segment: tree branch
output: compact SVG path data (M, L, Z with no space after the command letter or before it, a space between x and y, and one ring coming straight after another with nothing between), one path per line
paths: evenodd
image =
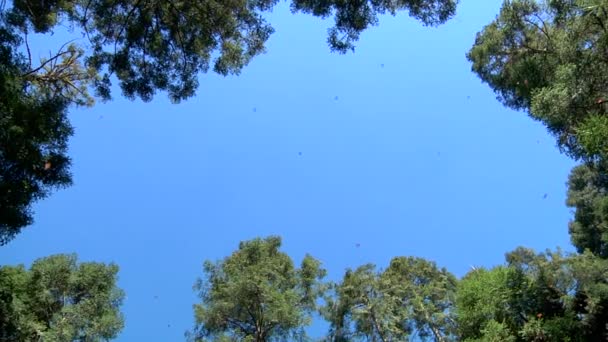
M74 41L75 40L70 40L62 45L59 49L57 54L56 55L51 57L47 60L43 62L40 66L21 75L21 77L26 77L39 71L44 68L47 64L52 63L58 59L59 58L67 54L71 53L71 51L62 51L65 47L65 46Z
M31 68L32 66L32 62L31 51L29 46L27 30L24 33L24 39L27 52L28 56L29 67Z

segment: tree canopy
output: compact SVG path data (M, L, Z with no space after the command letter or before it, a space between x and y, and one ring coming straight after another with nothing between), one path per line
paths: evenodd
M7 243L24 227L32 222L31 204L35 201L46 197L51 191L71 184L70 159L67 155L67 142L73 131L67 117L68 102L58 96L47 96L36 90L22 77L29 70L17 51L21 40L12 27L6 24L5 16L0 13L0 95L0 160L0 245Z
M325 271L320 267L320 262L308 255L303 259L300 268L295 268L292 259L286 254L280 251L281 241L279 237L272 236L264 239L259 238L249 241L241 242L237 251L223 260L216 262L207 261L204 265L205 277L197 281L195 288L199 292L201 303L195 305L195 318L197 325L191 337L196 341L202 341L206 338L240 341L281 341L303 335L302 328L310 323L310 317L316 308L316 301L322 294L323 288L320 281L325 275Z
M568 195L567 204L576 209L573 219L569 225L569 230L572 242L579 252L583 252L589 250L599 257L608 258L608 198L607 194L608 186L606 174L602 168L592 163L577 166L573 169L570 175L568 183Z
M118 268L115 264L107 264L88 262L78 263L75 255L55 255L36 260L28 270L21 266L0 266L0 340L11 342L40 341L105 341L115 338L123 327L123 319L119 310L124 294L116 285Z
M542 122L555 137L560 150L583 163L573 169L569 178L567 205L575 209L574 216L569 225L570 239L581 255L564 258L554 253L537 255L521 249L509 255L509 267L471 274L461 282L459 293L460 326L462 337L492 341L492 335L504 340L578 340L585 341L606 339L606 328L606 260L608 256L607 203L608 150L606 143L608 135L606 97L606 69L608 2L601 0L553 0L549 1L515 0L504 2L498 16L478 34L474 45L467 56L472 63L472 70L495 91L500 101L510 108L524 110L533 118Z
M500 101L510 108L527 110L531 117L542 122L556 138L559 147L569 155L578 159L591 160L604 156L606 132L606 109L605 76L608 65L604 57L608 42L605 24L608 14L605 0L554 0L550 1L514 0L505 1L497 18L478 34L474 45L467 56L472 63L472 70L495 91Z
M390 263L389 267L382 272L377 272L375 266L371 264L361 266L355 270L347 270L342 281L334 286L334 295L326 298L327 303L323 311L326 318L331 324L330 337L332 341L404 341L415 335L421 338L431 337L436 341L449 341L453 334L455 326L451 314L456 287L456 278L445 269L440 269L433 263L420 258L410 257L396 257Z
M472 70L495 91L500 101L510 108L524 110L533 118L542 122L555 137L559 149L583 164L572 170L568 183L568 205L576 210L569 227L572 241L579 252L590 251L599 258L608 258L606 246L608 239L606 224L608 196L606 189L608 174L608 95L606 91L608 63L605 57L608 50L608 32L606 25L608 18L608 2L601 0L554 0L548 1L515 0L505 1L498 16L478 34L474 45L466 56L472 63Z
M596 341L606 339L607 310L607 297L605 278L608 270L606 261L588 253L577 255L565 255L559 251L555 252L536 253L532 250L520 247L506 255L507 264L490 269L477 269L470 272L459 282L455 305L459 339L465 341Z
M61 82L71 88L78 88L79 84L92 84L100 98L110 99L111 76L117 78L124 95L130 98L138 97L146 101L151 99L156 91L166 91L171 100L178 102L194 95L198 84L198 75L211 69L220 75L237 74L256 56L264 51L266 42L274 30L263 15L277 4L278 0L196 1L177 1L129 0L119 1L91 0L38 2L30 0L15 0L9 12L12 24L24 32L49 33L60 23L68 24L82 36L81 50L75 49L67 54L81 60L78 69ZM405 11L426 25L437 25L445 22L455 14L457 0L341 1L311 0L294 0L291 4L292 12L301 12L324 18L334 16L335 26L329 30L328 43L333 50L344 52L354 49L354 43L365 29L378 23L378 15Z

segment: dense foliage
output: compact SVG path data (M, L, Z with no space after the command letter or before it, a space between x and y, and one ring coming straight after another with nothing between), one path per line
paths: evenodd
M36 260L28 271L22 266L0 266L0 341L14 342L35 341L63 342L68 341L106 341L116 337L124 325L119 309L124 295L116 286L118 267L112 264L108 265L89 262L78 263L74 255L56 255Z
M574 220L569 224L572 241L581 253L587 248L600 257L607 257L605 245L607 240L605 219L608 200L605 186L608 175L608 118L607 114L608 95L606 91L608 63L605 57L608 46L608 32L606 26L608 18L608 2L603 0L555 0L549 1L516 0L505 2L497 18L479 33L473 47L468 54L474 72L496 92L499 99L508 107L527 111L531 117L542 122L556 138L558 146L567 154L584 163L574 169L569 179L568 205L576 209Z
M392 260L388 268L382 272L377 272L374 265L369 264L361 266L355 270L347 270L341 283L334 285L334 294L326 298L326 305L323 311L331 326L329 338L334 341L403 341L412 336L431 337L438 341L448 341L454 332L455 326L451 317L456 289L456 278L444 269L438 269L434 263L419 258L409 257L397 257Z
M0 198L0 245L7 243L25 226L32 222L32 214L30 208L31 202L45 197L54 189L67 186L71 183L71 176L69 172L70 160L67 154L67 140L73 133L66 115L67 102L58 96L45 96L31 87L22 77L27 71L27 67L16 51L21 40L10 26L6 24L5 17L0 14Z
M528 251L519 250L510 256L510 265L506 268L478 272L461 281L460 306L464 317L474 317L476 312L488 312L480 322L474 318L470 325L461 325L461 334L469 338L542 341L565 340L597 341L608 338L606 305L608 242L608 147L607 76L608 64L605 57L608 50L608 0L513 0L504 2L498 16L478 34L474 45L467 56L472 63L472 70L495 91L500 101L510 108L526 111L531 117L542 122L555 137L560 150L582 163L573 169L569 178L567 205L576 210L568 228L572 242L580 254L564 258L555 253L535 256ZM489 287L493 292L483 295Z
M606 262L589 254L577 256L564 256L560 251L535 254L531 249L519 248L507 255L507 264L489 270L481 269L472 271L461 280L458 287L456 302L457 311L456 315L460 339L467 341L603 341L606 331L606 293L601 291L603 278L608 270Z
M303 334L302 328L310 323L310 314L316 309L316 301L323 291L320 281L326 273L320 266L320 262L309 256L305 257L299 269L295 268L291 258L286 254L280 251L281 241L280 237L269 237L265 239L256 239L241 243L238 250L223 260L215 263L208 261L204 264L205 278L198 281L195 287L200 293L201 303L195 306L195 316L198 327L194 336L195 341L210 337L228 339L238 341L283 341Z

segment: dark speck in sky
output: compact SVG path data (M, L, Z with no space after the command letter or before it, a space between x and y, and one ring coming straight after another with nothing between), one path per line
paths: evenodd
M253 112L257 112L257 108L255 106L253 109Z
M381 68L385 68L383 67L385 66L383 62L381 65L380 63Z
M543 199L545 199L549 196L548 195L546 192L543 196Z
M340 98L337 96L335 96L334 99L336 101Z

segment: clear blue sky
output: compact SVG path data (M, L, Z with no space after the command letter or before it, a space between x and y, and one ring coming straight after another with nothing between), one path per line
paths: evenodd
M460 4L457 17L439 28L426 28L406 15L382 18L379 26L364 32L354 55L331 54L326 44L326 28L332 23L301 15L291 15L284 2L269 17L276 30L269 42L267 54L258 57L236 78L202 74L197 97L174 106L161 94L151 103L123 100L117 92L115 101L70 113L77 132L69 148L73 159L74 187L58 192L35 206L36 223L0 250L2 264L31 263L34 259L56 253L77 253L83 261L113 261L121 266L119 285L128 293L123 309L127 325L118 341L180 341L193 324L194 282L201 274L204 259L219 259L231 253L241 240L272 234L282 235L285 249L298 263L306 252L320 259L328 270L330 279L339 279L346 268L371 262L384 267L393 256L411 255L431 259L461 277L472 266L491 266L503 262L504 253L522 244L539 250L561 246L571 251L566 225L571 215L564 203L567 176L574 163L561 154L543 127L522 113L505 109L471 71L464 55L473 43L475 34L499 12L500 0L465 0Z

